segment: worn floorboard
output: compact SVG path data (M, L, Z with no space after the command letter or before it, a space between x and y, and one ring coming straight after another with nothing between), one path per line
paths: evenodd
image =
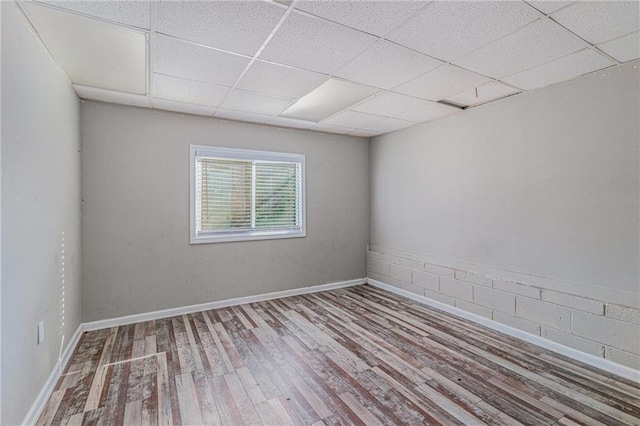
M468 321L368 285L354 287L190 314L154 321L85 333L37 424L124 424L321 425L354 424L360 425L393 424L422 425L640 425L640 385Z

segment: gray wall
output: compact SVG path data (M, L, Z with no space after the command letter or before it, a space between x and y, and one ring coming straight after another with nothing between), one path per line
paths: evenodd
M81 108L82 138L82 173L83 315L85 321L95 320L182 306L359 278L366 277L365 247L368 241L368 142L364 139L277 128L86 101ZM189 144L195 144L300 153L306 154L307 238L193 245L189 244Z
M2 424L17 424L22 420L58 359L63 337L66 345L80 323L80 173L79 102L63 74L58 70L45 49L35 38L14 2L2 2L2 260L2 400ZM45 320L45 341L40 345L36 344L36 326L40 320Z
M425 254L441 259L443 264L467 262L470 270L491 268L534 276L544 286L616 303L639 306L639 281L639 64L635 62L611 70L589 75L573 81L469 110L453 116L376 138L372 141L370 156L371 195L371 244L378 247Z

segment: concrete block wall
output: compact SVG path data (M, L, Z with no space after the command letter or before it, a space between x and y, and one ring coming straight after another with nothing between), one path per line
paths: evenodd
M368 251L368 277L373 279L455 307L564 345L635 369L640 370L640 309L530 285L501 278L453 268L399 255L376 251Z

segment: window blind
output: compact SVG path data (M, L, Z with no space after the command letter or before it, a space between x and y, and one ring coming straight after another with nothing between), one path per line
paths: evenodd
M265 152L251 160L251 151L238 150L235 160L226 148L222 157L215 156L216 152L194 151L194 179L195 237L237 236L242 235L250 236L287 233L303 233L303 228L303 155L302 160L287 161L283 154L277 154L277 161L270 161Z

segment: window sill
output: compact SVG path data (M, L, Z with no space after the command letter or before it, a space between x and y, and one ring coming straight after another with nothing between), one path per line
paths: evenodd
M233 235L234 234L224 234L216 236L207 235L199 236L192 236L190 240L190 245L230 242L250 241L261 240L270 240L292 238L301 238L306 237L306 230L293 232L291 231L280 232L260 233L245 233Z

